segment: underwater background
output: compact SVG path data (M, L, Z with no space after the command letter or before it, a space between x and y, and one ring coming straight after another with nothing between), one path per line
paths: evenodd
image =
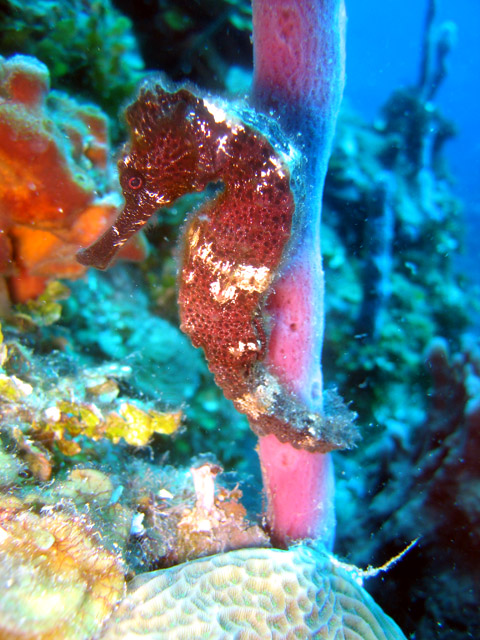
M363 4L352 3L348 10L349 20L346 95L366 117L373 120L378 113L378 108L395 87L408 85L419 75L419 46L425 21L424 6L414 1L382 3L369 0ZM468 255L460 257L460 262L478 282L479 276L475 238L478 231L480 190L478 178L479 172L479 142L475 133L477 125L477 114L480 107L480 91L472 79L472 72L480 67L480 54L475 44L480 24L479 6L475 0L467 0L457 3L437 2L437 20L454 22L457 33L455 45L452 50L449 61L449 83L440 87L435 101L444 112L454 118L457 134L448 144L445 151L455 183L455 191L464 200L464 216L468 231L465 238Z
M94 241L122 204L115 164L128 133L122 110L135 98L137 85L146 73L157 72L232 100L248 92L252 78L252 11L245 0L151 1L104 0L0 1L0 98L8 104L0 119L0 527L7 532L0 562L0 638L95 638L123 593L125 578L231 549L270 545L263 525L264 497L254 434L214 382L202 354L179 329L177 282L179 236L186 216L201 200L192 195L161 211L111 269L102 272L80 266L75 252ZM324 192L322 246L326 283L326 310L323 367L326 388L335 388L357 415L361 439L354 449L334 453L337 519L335 553L346 562L362 567L383 565L417 539L415 546L386 572L366 581L366 588L409 638L418 640L480 638L480 346L478 341L480 272L477 243L480 209L478 118L480 95L478 84L480 8L476 1L439 2L348 0L347 82ZM47 593L57 605L45 608L39 628L34 625ZM26 81L14 92L8 83L13 71ZM422 60L431 55L433 71L422 75ZM207 510L215 509L215 524L203 525ZM425 25L428 6L433 13L433 27ZM217 493L209 507L207 495L215 483ZM203 483L191 470L207 469ZM30 160L40 147L43 154L37 164ZM15 60L16 53L38 59Z

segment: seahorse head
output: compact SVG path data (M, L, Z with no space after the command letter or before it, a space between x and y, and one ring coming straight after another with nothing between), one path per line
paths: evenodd
M218 178L218 138L222 134L212 114L206 107L204 101L183 88L173 93L166 91L159 82L148 81L141 87L137 98L126 110L126 118L130 132L130 138L124 148L118 164L120 182L125 202L123 210L112 227L94 244L78 253L77 258L84 265L106 268L120 247L146 223L156 210L171 203L187 193L203 190L209 182Z
M184 88L171 94L164 90L160 84L149 83L142 88L136 101L126 109L126 117L131 133L131 137L118 164L121 184L127 208L134 207L142 209L149 208L157 209L170 203L186 193L204 189L214 167L215 155L205 139L213 125L212 116L204 106L203 101Z

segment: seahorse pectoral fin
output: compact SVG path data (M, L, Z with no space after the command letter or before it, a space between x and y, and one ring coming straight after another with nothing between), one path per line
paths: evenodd
M79 250L76 255L77 262L85 266L91 266L101 270L107 269L116 256L118 252L132 236L140 230L148 221L154 211L139 211L135 208L131 208L127 205L112 226L108 229L92 244L88 247Z

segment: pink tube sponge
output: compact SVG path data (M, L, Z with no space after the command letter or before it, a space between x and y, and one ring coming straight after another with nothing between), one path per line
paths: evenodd
M270 317L271 336L267 358L276 375L313 411L322 411L322 380L320 359L323 339L323 273L320 250L320 223L323 186L344 84L345 48L345 10L343 0L255 0L254 8L254 103L264 111L273 113L302 155L301 164L292 181L295 203L292 235L267 305Z
M259 451L268 502L267 520L275 542L282 544L295 540L306 539L321 540L328 549L333 546L335 527L335 519L333 498L334 494L334 480L331 456L295 448L288 443L281 443L273 434L259 439Z
M302 169L293 182L296 209L292 225L293 231L281 268L274 282L266 307L270 332L265 362L268 370L311 412L316 415L325 413L321 360L324 326L324 278L320 249L320 223L322 194L335 126L343 91L345 62L345 9L343 0L254 0L254 102L263 111L274 112L283 129L291 136L302 155ZM283 545L298 539L315 538L330 546L333 542L335 519L333 505L334 486L332 464L328 454L331 439L338 437L342 420L338 414L331 417L331 438L312 430L312 436L324 442L324 447L314 449L306 444L293 441L297 449L270 436L260 439L259 454L268 500L267 517L272 536Z

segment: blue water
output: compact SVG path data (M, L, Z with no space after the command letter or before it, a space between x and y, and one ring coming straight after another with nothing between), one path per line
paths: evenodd
M413 85L418 79L423 26L427 4L426 0L365 0L361 1L347 0L347 9L349 18L347 48L347 76L346 97L369 119L376 118L379 109L396 87ZM478 41L480 30L480 2L476 0L438 0L437 25L446 20L455 22L458 28L457 43L449 58L449 73L434 99L446 117L454 121L458 129L458 136L447 143L445 151L449 166L456 182L456 193L463 198L465 210L467 255L462 264L468 267L468 272L480 282L480 269L477 240L480 230L480 137L479 133L480 85L478 78L480 67L480 48Z

